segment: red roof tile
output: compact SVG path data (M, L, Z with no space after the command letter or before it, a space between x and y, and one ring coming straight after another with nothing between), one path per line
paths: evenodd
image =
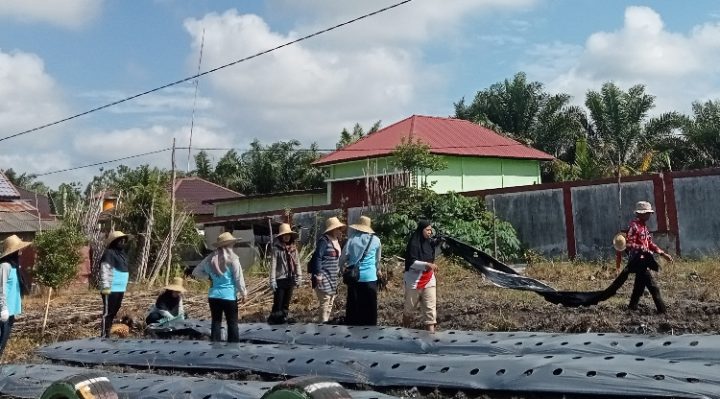
M187 177L176 180L175 189L176 200L184 205L187 210L194 214L214 214L214 206L210 204L203 204L204 200L244 197L239 193L198 177Z
M545 160L553 160L552 156L503 136L485 127L460 119L414 115L405 119L379 130L344 148L333 152L315 162L314 165L320 166L353 160L385 156L393 152L396 146L401 143L402 138L410 137L420 140L430 146L430 152L436 154L466 156Z

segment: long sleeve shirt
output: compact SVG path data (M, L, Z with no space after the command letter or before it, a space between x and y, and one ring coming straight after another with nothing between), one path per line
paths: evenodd
M632 251L632 250L656 253L664 253L653 241L652 236L645 222L644 222L638 218L631 221L627 235L627 248Z

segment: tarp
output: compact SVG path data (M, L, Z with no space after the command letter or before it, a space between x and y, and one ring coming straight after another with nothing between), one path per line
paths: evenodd
M258 399L277 383L271 382L223 380L195 377L165 376L146 373L115 373L102 370L46 364L33 365L9 364L0 367L0 394L5 397L24 398L39 398L44 390L54 382L71 376L90 372L106 376L120 396L132 399L176 399L180 398L247 399ZM390 396L370 391L348 391L354 399L390 399Z
M269 325L264 323L239 324L240 340L258 343L311 345L320 346L326 345L346 348L388 352L442 354L526 355L531 354L611 355L622 354L666 360L689 361L720 361L720 335L696 335L692 334L675 336L659 335L654 336L608 333L565 334L534 332L493 332L452 330L429 333L425 331L398 327L363 326L345 326L322 324ZM176 333L186 336L191 329L193 334L209 336L210 322L195 320L185 320L171 322L164 331L169 334Z
M605 290L584 292L570 291L558 291L541 281L521 275L516 271L483 251L468 244L449 236L442 236L445 242L443 251L447 254L451 254L459 257L470 263L473 267L484 275L494 284L500 287L513 289L534 291L545 298L549 302L569 307L588 306L595 305L615 295L617 291L628 279L630 272L630 268L625 268Z
M703 355L703 351L697 349L697 359L684 361L664 358L652 358L630 354L489 354L445 355L390 352L341 348L329 346L216 343L203 341L139 340L103 340L95 338L51 344L40 349L39 354L50 359L89 364L129 365L136 367L231 371L242 370L285 376L318 375L343 383L364 384L378 387L409 386L436 388L564 394L590 394L608 396L699 398L720 398L720 375L717 364ZM576 351L586 345L578 341L572 344Z

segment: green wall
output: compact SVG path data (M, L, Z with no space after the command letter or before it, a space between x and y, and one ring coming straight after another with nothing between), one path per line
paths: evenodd
M362 178L364 177L367 170L369 175L383 175L395 170L395 168L389 164L390 157L366 159L331 165L327 166L328 172L328 180L345 179Z
M438 192L444 192L455 191L460 192L525 185L540 184L540 174L539 161L533 160L447 156L443 156L448 163L448 168L428 176L428 182L435 181L434 190ZM395 169L389 164L390 157L355 161L328 166L328 181L341 180L364 177L365 170L370 170L372 174L381 174L385 171L391 171Z
M321 193L291 194L268 197L250 198L240 199L232 201L215 203L215 216L229 216L258 213L278 210L282 210L288 208L296 208L325 205L328 204L327 194L323 192Z

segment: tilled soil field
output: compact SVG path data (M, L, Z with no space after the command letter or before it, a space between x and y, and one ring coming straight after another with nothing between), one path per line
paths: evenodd
M597 306L586 308L566 308L546 302L537 294L495 287L474 271L452 262L442 261L438 279L438 330L535 331L572 333L587 332L614 332L648 334L718 333L720 329L720 294L717 282L720 277L720 262L713 260L700 262L682 262L666 265L657 277L668 308L667 315L656 315L649 295L645 295L638 311L627 310L627 303L632 287L632 279L611 299ZM17 322L2 362L42 362L33 352L41 344L99 335L100 295L81 286L62 291L51 303L48 324L44 334L40 333L45 307L43 297L28 298L24 306L24 313ZM586 291L604 289L613 279L616 271L607 264L543 263L527 267L525 274L543 280L559 290ZM403 302L401 264L387 266L389 281L387 289L379 294L379 323L383 325L400 325ZM131 334L141 337L144 314L159 291L133 287L126 295L121 314L135 320ZM291 309L292 315L298 322L314 322L316 299L309 285L297 289ZM256 288L252 300L241 308L242 321L263 322L270 310L270 290ZM209 318L204 282L191 282L184 302L190 318ZM399 396L518 398L542 397L533 395L486 394L475 392L430 392L413 389L388 391ZM214 374L217 378L254 379L274 379L270 376L260 376L250 373ZM336 302L335 316L342 316L345 302L343 289ZM267 280L263 277L247 277L249 286L267 286Z

